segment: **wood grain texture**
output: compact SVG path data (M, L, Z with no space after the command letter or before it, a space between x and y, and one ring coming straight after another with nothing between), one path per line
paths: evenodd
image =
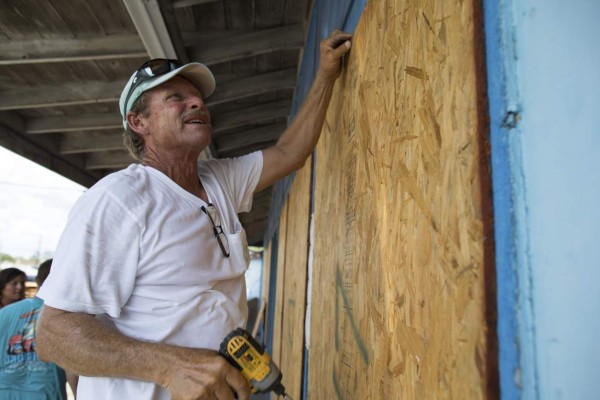
M274 322L274 334L272 358L279 367L283 375L283 382L288 394L295 398L301 398L303 371L305 339L306 292L308 275L307 267L308 261L310 193L311 179L311 157L304 167L297 172L281 214L280 219L277 276L269 279L276 279L277 284Z
M486 297L489 270L486 266L484 208L488 199L482 197L482 152L480 136L484 134L477 107L482 95L478 89L475 37L476 11L472 1L414 0L390 0L383 2L368 2L356 31L348 64L336 87L317 152L316 168L314 268L308 386L309 399L479 399L495 397L489 390L489 340Z
M301 395L304 345L304 331L306 305L307 265L311 171L311 160L309 159L304 167L297 172L289 193L287 201L287 223L285 263L282 304L283 308L281 319L281 354L279 365L283 375L283 382L289 395L295 399L300 399Z
M277 255L277 268L276 275L269 278L275 281L275 301L273 317L273 329L272 358L277 365L281 364L282 356L281 352L282 346L282 321L284 302L284 293L285 271L286 258L287 238L287 220L288 208L287 203L285 203L280 214L279 237Z

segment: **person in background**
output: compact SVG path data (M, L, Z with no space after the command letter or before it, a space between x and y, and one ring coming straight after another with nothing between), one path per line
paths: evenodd
M8 305L21 300L25 299L25 290L26 274L22 270L15 268L8 268L0 271L0 309Z
M217 353L220 343L235 328L245 326L248 312L244 276L250 262L245 232L240 223L238 213L250 211L254 194L303 166L319 139L336 79L341 73L343 56L351 47L351 34L335 32L322 42L319 68L302 108L274 146L237 158L198 161L199 156L210 143L212 131L210 114L204 100L214 92L215 81L211 71L201 63L180 64L177 60L156 59L148 61L132 74L120 97L120 107L126 142L130 151L140 162L104 178L87 191L73 207L54 256L55 267L38 295L45 301L38 332L38 353L41 359L52 361L79 374L78 397L83 400L127 399L144 400L188 399L205 400L249 400L250 389L242 374Z
M43 303L40 298L30 298L13 303L0 310L0 399L23 400L37 399L54 400L63 400L67 399L66 390L66 381L69 380L72 390L76 391L77 376L69 374L68 378L64 370L53 363L44 363L39 360L36 353L36 325ZM51 258L40 265L36 279L36 284L40 287L48 275L52 264Z

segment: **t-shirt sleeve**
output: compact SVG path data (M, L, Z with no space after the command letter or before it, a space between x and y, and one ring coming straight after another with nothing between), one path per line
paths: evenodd
M140 243L141 229L136 220L114 196L107 192L90 190L82 196L70 212L66 227L59 241L55 254L50 274L36 295L49 306L71 312L81 312L91 314L107 314L115 318L120 315L121 309L131 295L137 271Z
M252 204L253 194L261 175L263 166L263 160L262 151L257 151L247 155L239 157L227 159L212 159L205 162L206 167L210 169L220 183L231 196L237 213L250 211Z

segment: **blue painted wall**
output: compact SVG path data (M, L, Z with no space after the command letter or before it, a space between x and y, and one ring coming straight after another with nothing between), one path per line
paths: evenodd
M596 338L600 330L600 247L596 242L600 236L600 56L600 2L596 0L557 1L508 0L504 1L484 1L490 110L498 282L498 330L500 345L501 390L503 399L598 399L598 365L600 346Z

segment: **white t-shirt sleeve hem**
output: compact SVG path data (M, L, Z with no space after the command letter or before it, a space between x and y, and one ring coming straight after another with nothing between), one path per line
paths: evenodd
M102 314L107 314L115 318L119 316L121 311L120 309L109 306L104 306L100 307L98 306L79 303L75 303L67 300L51 296L44 295L44 304L51 307L69 312L85 313L93 315Z
M67 225L59 241L54 257L52 271L38 292L38 296L49 306L71 312L81 312L91 314L107 314L113 317L119 317L122 307L128 300L132 292L136 276L141 228L127 208L112 194L100 189L89 191L80 198L70 213Z

